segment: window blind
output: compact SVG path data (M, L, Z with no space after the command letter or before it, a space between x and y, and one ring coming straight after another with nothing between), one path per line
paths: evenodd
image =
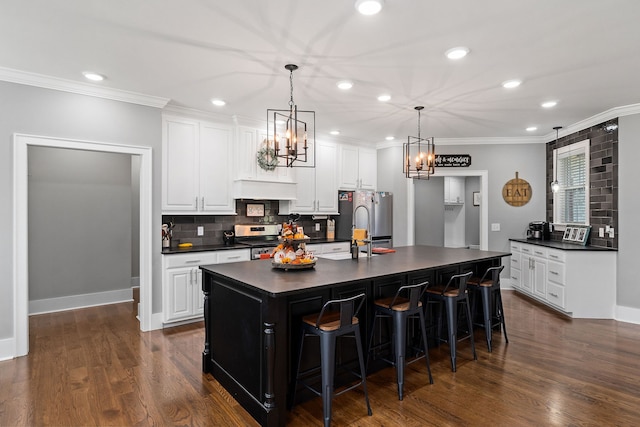
M575 224L588 224L588 145L582 145L578 147L568 147L564 150L559 150L557 154L556 167L557 179L560 185L560 190L554 195L555 215L554 222L566 224L570 223Z

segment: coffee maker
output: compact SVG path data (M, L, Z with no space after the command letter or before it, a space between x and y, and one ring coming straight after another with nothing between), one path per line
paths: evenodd
M536 240L550 240L550 226L549 222L545 221L534 221L529 223L528 230L527 228L526 233L527 239Z

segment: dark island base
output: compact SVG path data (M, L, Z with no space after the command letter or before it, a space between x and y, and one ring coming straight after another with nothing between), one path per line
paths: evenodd
M203 290L205 297L205 344L203 354L203 372L212 374L249 413L263 426L285 426L300 339L301 318L307 314L318 311L328 299L348 297L363 292L367 295L367 302L360 315L362 342L367 349L373 316L372 304L374 299L393 295L399 286L428 280L432 283L443 281L453 274L469 271L480 273L490 266L500 265L502 257L510 254L475 250L422 247L401 248L394 254L357 261L339 261L321 260L313 271L284 272L271 270L269 262L257 261L201 267L204 271ZM305 343L301 369L305 370L319 364L319 345ZM342 363L357 365L357 356L351 346L339 346L337 359ZM386 339L386 328L379 328L374 335L375 343ZM373 364L369 367L375 369L380 364ZM300 393L301 398L305 399L305 393Z

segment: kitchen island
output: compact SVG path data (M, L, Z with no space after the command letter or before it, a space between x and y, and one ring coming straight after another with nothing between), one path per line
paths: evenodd
M346 297L365 292L368 302L359 315L365 349L368 344L368 330L372 317L372 301L377 298L393 295L399 286L427 280L431 283L443 281L454 274L470 271L481 273L488 267L501 265L501 258L510 253L424 246L396 247L396 253L352 260L339 260L319 259L315 267L306 270L286 271L272 268L270 260L258 260L229 264L201 266L203 273L205 339L203 355L203 372L212 374L262 426L283 426L286 422L288 398L290 394L295 360L299 343L300 320L302 316L319 310L328 299ZM303 369L318 364L317 349L306 345L303 357ZM355 354L346 350L340 355L343 362L355 359Z

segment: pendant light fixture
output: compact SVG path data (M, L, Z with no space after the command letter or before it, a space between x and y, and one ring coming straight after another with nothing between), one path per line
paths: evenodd
M408 136L407 143L403 144L404 153L403 168L406 178L415 179L429 179L430 175L433 175L435 171L435 146L433 137L425 138L421 138L421 111L425 108L422 106L417 106L413 108L418 112L418 137Z
M287 64L284 68L290 72L290 95L289 106L288 110L272 109L267 109L267 130L266 149L262 150L266 157L265 161L278 167L315 167L315 111L298 110L293 98L293 71L297 70L298 66L294 64ZM285 161L280 163L279 158Z
M553 166L554 176L554 180L550 183L552 192L556 193L560 190L560 185L557 179L557 160L558 138L558 131L563 127L561 126L557 126L552 129L556 130L556 142L554 152L554 159Z

